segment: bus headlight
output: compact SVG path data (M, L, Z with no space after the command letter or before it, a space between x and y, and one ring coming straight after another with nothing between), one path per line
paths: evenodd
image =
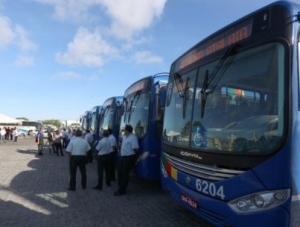
M285 189L283 190L271 191L267 191L253 194L244 196L234 200L228 202L228 206L234 211L238 213L247 213L260 211L270 209L280 205L286 201L290 196L290 189Z

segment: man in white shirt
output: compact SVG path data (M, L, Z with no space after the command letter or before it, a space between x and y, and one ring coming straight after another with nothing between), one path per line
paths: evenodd
M76 174L77 168L78 166L81 174L81 183L82 189L86 189L87 176L86 173L86 163L87 153L91 148L87 141L81 137L83 135L82 134L81 130L76 130L75 134L76 138L72 139L68 145L66 149L70 162L70 181L68 190L73 191L77 190L76 189Z
M133 129L131 125L126 125L125 128L125 134L122 139L121 149L120 154L120 160L118 166L118 184L119 188L118 190L114 192L114 196L119 196L125 194L129 180L130 171L134 166L136 159L136 155L139 151L139 147L138 140L135 134L133 134Z
M15 127L12 134L13 134L13 138L14 142L17 142L19 133L16 127Z
M106 185L109 187L111 186L110 173L110 152L111 146L108 137L109 134L107 130L103 130L103 135L102 133L103 138L99 141L95 149L98 151L98 155L97 159L98 163L97 169L98 177L98 184L92 189L98 190L102 190L103 174L104 170L105 172Z

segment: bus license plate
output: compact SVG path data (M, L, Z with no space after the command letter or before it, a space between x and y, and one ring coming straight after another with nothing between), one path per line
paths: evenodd
M196 200L189 197L183 194L182 193L181 198L182 201L190 206L195 209L198 209L198 205Z

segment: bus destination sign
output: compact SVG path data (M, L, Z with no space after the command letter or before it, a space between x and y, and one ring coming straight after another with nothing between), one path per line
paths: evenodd
M113 99L115 98L111 98L107 100L106 100L103 105L103 109L104 108L108 106L111 106L113 103Z
M148 79L145 79L141 80L134 84L126 90L125 94L125 98L126 97L131 94L144 89L145 87L146 89Z
M227 30L211 40L205 42L198 45L178 60L177 61L175 65L175 71L177 71L186 67L197 61L226 47L236 43L251 36L252 28L252 21L248 21L248 22L241 24Z

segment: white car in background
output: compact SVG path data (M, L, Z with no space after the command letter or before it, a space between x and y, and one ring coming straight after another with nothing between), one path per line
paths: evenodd
M49 130L45 129L44 128L43 133L44 138L47 138L48 136L48 131ZM35 137L40 130L36 130L32 132L33 137Z
M20 137L25 137L27 134L29 132L23 129L17 129L18 135Z

